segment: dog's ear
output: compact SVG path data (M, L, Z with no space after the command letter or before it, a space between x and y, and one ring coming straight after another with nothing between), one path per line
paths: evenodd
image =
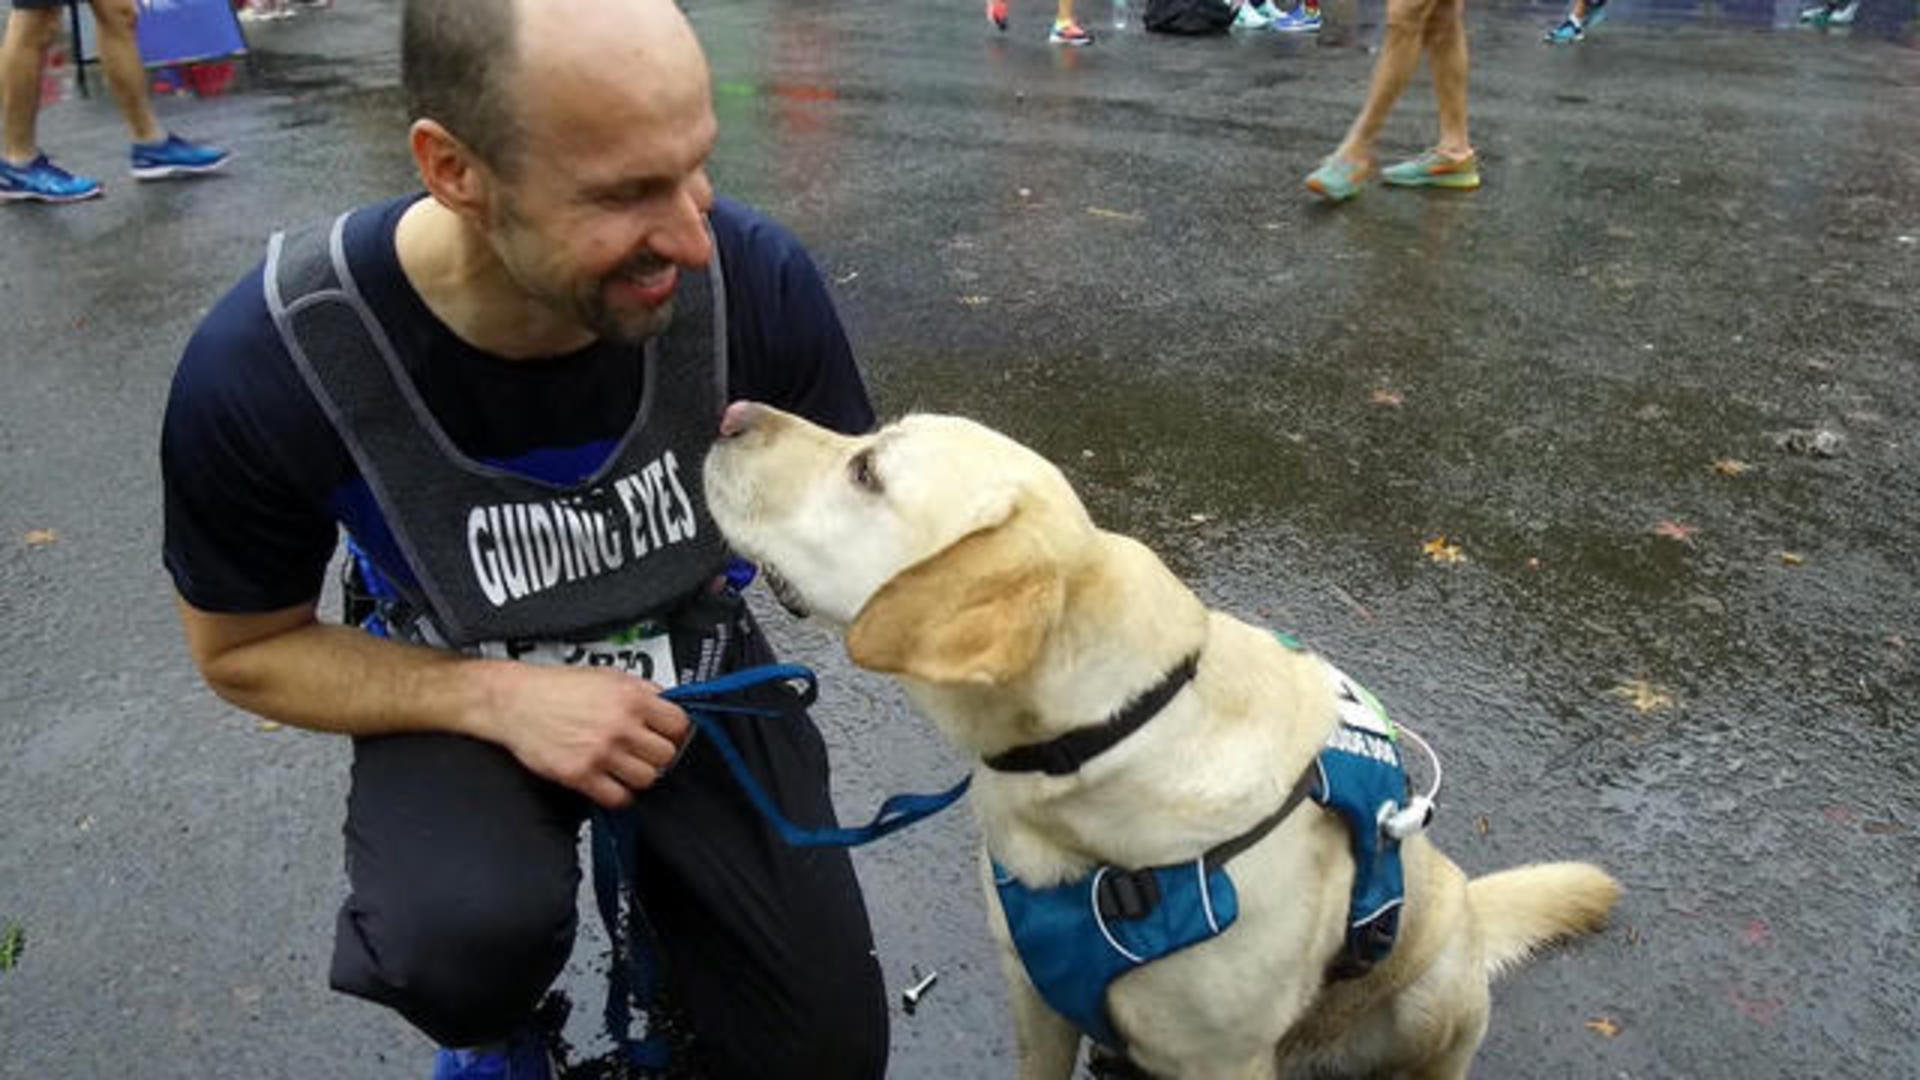
M881 673L902 675L937 684L999 685L1029 670L1061 614L1065 591L1061 570L1038 534L1017 511L1003 522L977 530L891 579L865 605L847 633L849 658L858 666Z

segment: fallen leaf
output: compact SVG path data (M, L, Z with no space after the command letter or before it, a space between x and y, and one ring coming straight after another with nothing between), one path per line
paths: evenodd
M18 963L24 950L26 938L24 929L20 923L9 919L5 926L4 931L0 931L0 972L12 971Z
M1730 458L1716 459L1712 464L1713 471L1722 476L1729 477L1738 477L1750 471L1752 466L1746 462Z
M1912 831L1910 826L1895 822L1869 821L1862 824L1861 831L1871 835L1903 835Z
M1608 1038L1616 1037L1620 1032L1620 1028L1617 1022L1609 1018L1602 1017L1587 1021L1584 1026L1588 1029Z
M1697 527L1670 520L1662 520L1653 529L1654 535L1691 545L1693 535L1698 531Z
M1777 998L1760 996L1748 997L1736 988L1729 988L1729 999L1740 1012L1748 1018L1759 1023L1769 1024L1784 1011L1785 1003Z
M991 302L988 296L974 294L976 295L965 295L958 298L960 303L965 306L973 307L984 306Z
M1633 679L1616 686L1612 693L1629 701L1637 711L1644 714L1673 706L1673 698L1644 679Z
M1089 206L1086 212L1092 216L1131 222L1144 222L1145 218L1142 214Z
M273 732L281 730L283 726L281 723L269 720L261 720L257 726L257 730L264 732Z
M50 529L34 529L24 533L23 540L28 547L38 548L48 546L58 541L59 536L56 530Z
M1018 189L1018 194L1020 198L1025 199L1030 198L1033 194L1031 188L1022 187Z
M1397 408L1402 406L1404 402L1404 395L1399 392L1384 388L1376 388L1370 393L1369 400L1371 404Z
M1210 515L1203 513L1193 513L1189 515L1189 521L1198 524L1203 524L1212 520Z
M1082 459L1093 459L1096 455L1094 451L1090 449L1083 449L1081 453Z
M1530 570L1539 570L1542 564L1539 558L1535 557L1529 557L1525 563L1526 568Z
M1784 551L1780 553L1780 559L1783 564L1789 566L1798 566L1803 565L1805 561L1804 556L1797 553Z
M845 275L834 279L836 285L846 285L859 277L859 270L854 270Z
M1448 564L1463 562L1466 558L1457 545L1448 543L1444 534L1432 539L1423 544L1422 551L1434 562Z
M1490 827L1490 823L1487 817L1481 816L1475 820L1474 827L1476 833L1481 836L1489 835Z

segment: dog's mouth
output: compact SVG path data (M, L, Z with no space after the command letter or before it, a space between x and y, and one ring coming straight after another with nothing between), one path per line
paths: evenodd
M761 569L764 580L777 601L791 614L797 618L807 618L811 613L797 590L771 565L762 562Z

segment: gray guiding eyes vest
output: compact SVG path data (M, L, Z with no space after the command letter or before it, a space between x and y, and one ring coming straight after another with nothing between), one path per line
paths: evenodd
M645 343L643 389L634 420L601 469L577 486L556 486L476 461L456 448L426 406L380 323L357 289L342 243L348 214L331 223L275 234L269 244L263 280L267 303L287 352L358 466L416 580L410 587L396 583L409 605L430 617L431 626L409 634L460 648L492 640L581 640L663 613L723 569L727 549L707 511L699 473L726 401L726 325L724 281L717 254L707 270L680 273L671 328Z

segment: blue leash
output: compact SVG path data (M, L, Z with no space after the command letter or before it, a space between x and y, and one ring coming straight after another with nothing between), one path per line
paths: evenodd
M886 799L872 820L861 826L809 828L798 826L785 817L750 771L735 746L714 718L719 715L736 715L772 719L783 717L784 710L727 703L725 698L769 684L784 684L797 692L792 709L806 708L817 699L817 675L804 665L774 664L748 668L704 682L681 685L664 691L662 696L683 706L699 733L713 743L749 800L788 845L803 847L848 847L864 845L913 824L950 806L964 794L970 783L970 775L943 792L924 794L897 794Z
M748 668L702 682L684 684L664 691L662 696L682 706L698 732L712 743L750 802L787 844L799 847L849 847L867 844L911 825L953 804L968 790L970 775L939 794L896 794L885 800L871 822L855 827L799 827L782 814L718 722L723 715L775 719L813 704L818 694L817 675L804 665L774 664ZM627 941L619 910L621 883L635 884L637 868L623 864L622 853L636 849L631 811L617 813L595 809L592 832L593 880L597 905L616 953L627 961L612 965L603 1015L607 1030L629 1063L642 1068L661 1069L668 1063L670 1048L663 1033L651 1029L643 1040L630 1038L630 1001L652 1001L659 974L650 950ZM787 709L739 704L725 699L771 684L783 684L794 696Z

